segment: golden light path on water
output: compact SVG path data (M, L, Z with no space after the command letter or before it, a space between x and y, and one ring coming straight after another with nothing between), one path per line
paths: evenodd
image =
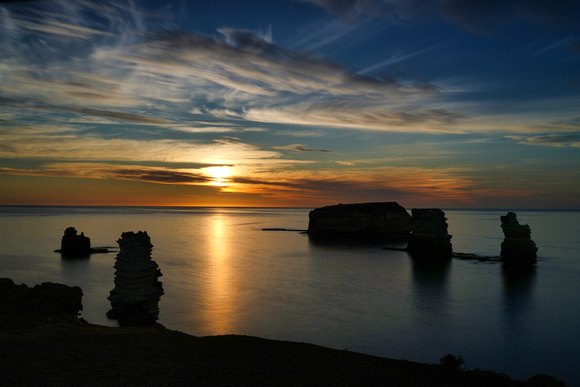
M228 242L231 236L229 235L232 228L227 219L223 214L216 213L213 217L207 224L210 231L207 237L207 249L209 262L209 279L210 281L207 301L208 303L207 308L213 316L205 320L210 324L209 330L218 334L225 334L233 331L233 320L236 313L232 313L235 307L233 302L236 298L232 295L236 292L232 287L231 269L232 263L229 261L231 257L231 247Z

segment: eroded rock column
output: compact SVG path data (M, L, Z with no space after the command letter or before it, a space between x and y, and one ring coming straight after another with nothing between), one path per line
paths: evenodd
M108 298L113 308L107 313L107 317L118 320L121 326L134 325L151 325L158 319L159 313L158 305L160 297L164 294L162 284L158 279L162 274L156 262L151 259L152 244L147 232L125 232L117 242L120 246L120 250L116 258L115 269L115 287Z
M520 225L517 219L516 213L512 212L508 212L508 214L500 217L501 225L504 235L504 240L501 245L501 251L500 255L505 263L530 264L536 263L537 259L537 249L536 245L531 239L531 231L529 225Z
M441 209L412 209L412 233L408 245L407 250L414 255L420 257L425 257L450 258L452 253L451 235L448 234L448 227L447 220L444 213Z

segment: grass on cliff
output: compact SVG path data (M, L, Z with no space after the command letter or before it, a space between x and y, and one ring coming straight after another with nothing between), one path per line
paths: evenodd
M486 371L458 371L439 366L378 357L352 352L331 349L310 344L272 340L236 335L197 337L162 328L115 328L92 325L81 325L68 322L48 324L25 329L6 329L0 332L0 355L2 359L2 381L7 385L35 385L138 386L181 385L214 386L219 385L252 386L295 386L299 385L318 386L359 386L366 385L411 386L533 386L532 381L524 382L515 381L502 374Z

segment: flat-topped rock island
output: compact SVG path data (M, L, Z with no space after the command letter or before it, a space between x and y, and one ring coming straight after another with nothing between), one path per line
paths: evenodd
M376 239L408 237L411 231L412 223L411 216L404 208L395 202L375 202L372 203L340 204L313 209L309 214L308 235L315 237L340 237L353 238Z

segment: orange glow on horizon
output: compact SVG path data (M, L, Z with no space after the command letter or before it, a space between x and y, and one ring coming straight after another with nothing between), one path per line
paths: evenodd
M514 207L513 203L532 208L540 208L533 200L542 192L536 189L482 184L481 180L471 176L471 171L467 169L434 169L403 167L391 168L344 169L338 175L336 171L320 170L247 171L239 177L233 167L215 166L195 171L199 175L206 175L206 181L195 184L189 182L161 183L110 178L42 176L3 175L0 193L0 205L113 206L172 206L195 207L287 207L312 208L341 203L354 203L380 201L395 201L407 208L418 207L463 208L485 208Z

